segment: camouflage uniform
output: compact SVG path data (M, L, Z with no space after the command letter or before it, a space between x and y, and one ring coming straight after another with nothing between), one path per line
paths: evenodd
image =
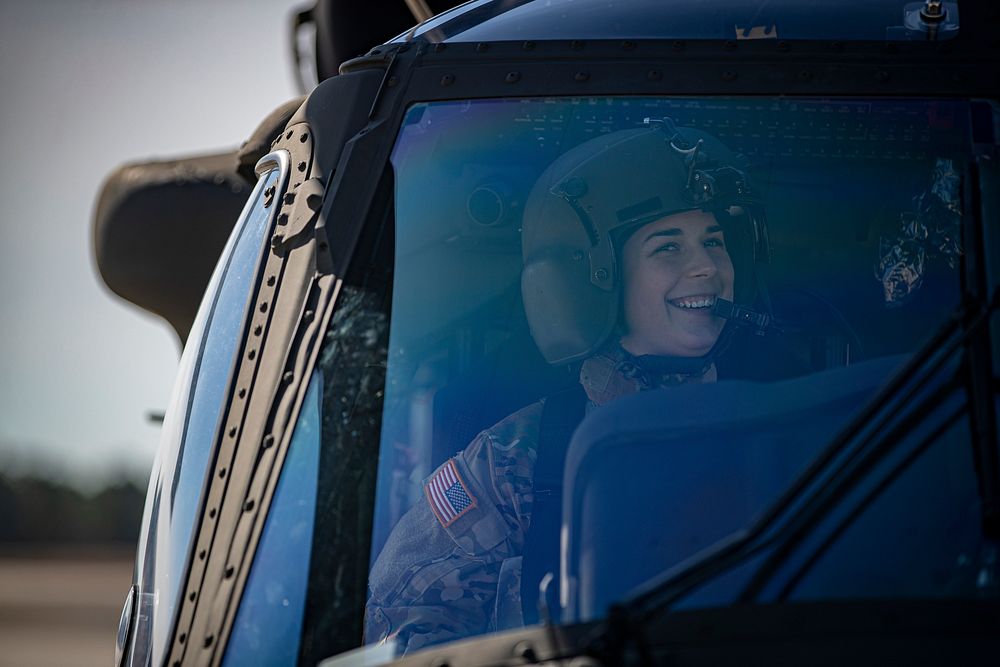
M518 411L478 435L463 451L440 467L425 483L425 496L397 523L370 574L370 596L366 608L365 635L369 643L396 637L403 652L464 637L523 625L520 595L521 554L532 511L532 484L544 399ZM637 365L637 360L615 343L582 364L580 381L589 399L588 410L619 397L655 386L715 380L714 365L696 375L662 375L652 378ZM445 506L445 512L436 507L432 485L444 472L458 479L456 501Z

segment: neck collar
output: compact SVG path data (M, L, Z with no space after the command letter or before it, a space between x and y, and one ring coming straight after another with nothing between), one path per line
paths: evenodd
M714 353L700 357L664 357L652 355L634 356L626 350L616 340L606 345L598 353L584 361L580 373L580 381L591 402L598 406L603 405L619 397L651 389L693 382L698 383L715 381Z

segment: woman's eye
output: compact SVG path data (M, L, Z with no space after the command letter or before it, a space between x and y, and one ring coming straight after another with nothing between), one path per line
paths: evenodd
M720 238L713 237L706 239L705 244L704 242L705 247L725 247L724 241Z
M653 252L657 253L667 251L674 251L679 250L679 246L676 242L672 242L661 245Z

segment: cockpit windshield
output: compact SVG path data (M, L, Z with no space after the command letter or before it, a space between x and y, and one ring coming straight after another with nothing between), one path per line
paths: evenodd
M887 100L634 98L515 99L417 104L406 115L392 158L395 192L395 260L386 385L372 542L365 642L395 641L401 651L537 622L541 613L565 620L596 618L637 585L745 526L767 506L851 419L959 303L964 183L970 154L968 102ZM956 503L975 498L957 461L945 462ZM941 560L955 563L974 546L956 538ZM940 591L923 581L919 595L954 594ZM941 436L961 441L969 435L960 427Z
M282 488L316 491L307 579L290 576L279 536L309 530L304 513L290 530L266 530L254 564L262 627L277 627L291 600L305 599L303 616L279 627L302 627L298 663L308 664L366 643L389 655L544 621L567 623L604 618L610 605L753 525L850 426L886 447L905 448L868 466L881 476L864 487L838 487L843 501L824 515L823 535L800 539L803 550L768 561L768 577L718 577L681 603L690 606L730 605L752 587L757 601L996 596L996 552L984 547L965 385L947 358L911 393L894 397L892 415L861 419L898 370L922 358L921 347L951 316L962 301L968 222L977 218L974 180L975 119L996 117L987 104L958 100L644 97L560 97L416 103L407 110L379 191L383 206L370 215L356 273L346 276L317 361L317 404L300 415L298 430L318 436L318 475L301 467L283 471ZM257 635L242 631L232 645Z

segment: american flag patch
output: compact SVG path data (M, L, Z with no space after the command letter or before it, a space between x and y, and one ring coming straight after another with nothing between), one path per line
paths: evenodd
M431 507L443 527L448 527L471 509L477 506L476 499L470 492L459 475L453 460L449 460L431 476L424 488Z

